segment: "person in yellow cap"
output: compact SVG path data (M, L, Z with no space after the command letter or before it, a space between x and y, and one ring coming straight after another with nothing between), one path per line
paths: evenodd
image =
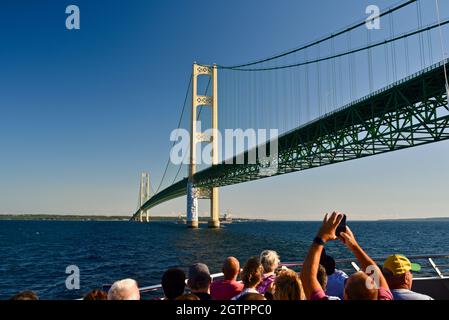
M411 263L409 259L403 255L399 254L393 254L386 259L383 266L383 272L395 300L433 300L432 298L426 295L411 291L413 279L412 271L420 271L421 267L419 264Z

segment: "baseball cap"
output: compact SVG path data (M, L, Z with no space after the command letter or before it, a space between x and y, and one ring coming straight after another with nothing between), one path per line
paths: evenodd
M384 269L388 269L394 276L403 274L410 271L418 271L422 270L420 265L415 263L411 263L409 259L403 255L399 254L393 254L388 257L385 261L383 267Z

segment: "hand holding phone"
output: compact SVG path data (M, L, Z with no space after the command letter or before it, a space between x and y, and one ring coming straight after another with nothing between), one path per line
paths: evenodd
M346 216L347 215L343 214L343 217L341 221L337 227L335 233L336 236L340 238L341 238L340 233L342 232L346 232Z

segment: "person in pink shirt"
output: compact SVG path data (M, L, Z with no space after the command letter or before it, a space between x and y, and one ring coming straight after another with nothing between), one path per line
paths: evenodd
M238 260L234 257L228 257L223 264L222 271L224 275L224 279L222 280L212 282L211 287L211 295L213 300L229 300L242 292L244 286L243 283L238 282L237 278L240 272L240 264Z
M280 260L279 256L276 251L270 250L264 250L260 255L260 261L264 269L264 272L262 282L258 285L257 290L260 294L264 295L270 287L274 282L276 278L275 270L279 267Z
M306 296L308 300L331 300L326 294L318 281L317 276L321 255L325 244L329 241L340 239L354 255L361 266L361 271L355 273L348 278L344 290L344 300L393 300L393 296L386 280L377 264L366 254L356 240L351 230L346 225L346 230L336 234L336 230L343 218L343 214L339 212L334 212L329 217L326 213L321 227L310 248L303 265L301 272L301 278Z

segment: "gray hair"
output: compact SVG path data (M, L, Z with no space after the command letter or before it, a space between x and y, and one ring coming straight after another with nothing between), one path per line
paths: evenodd
M112 285L108 292L108 300L140 300L140 294L137 282L132 279L122 279L124 280L117 281Z
M267 273L272 272L279 266L280 260L279 256L276 251L270 250L264 250L260 255L260 261L264 269L264 272Z

